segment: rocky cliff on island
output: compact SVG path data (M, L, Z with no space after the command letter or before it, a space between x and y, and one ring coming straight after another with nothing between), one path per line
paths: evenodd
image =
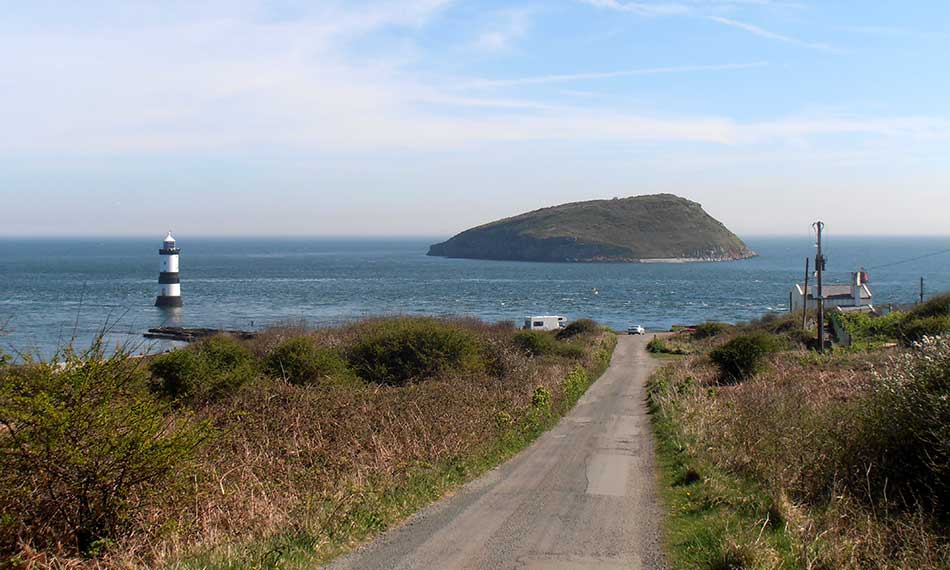
M482 225L465 231L444 242L431 246L427 255L455 258L559 262L659 262L730 261L756 256L745 243L722 224L705 212L700 204L669 194L652 195L571 203L541 209Z

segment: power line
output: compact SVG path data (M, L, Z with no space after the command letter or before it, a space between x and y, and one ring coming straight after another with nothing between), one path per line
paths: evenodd
M872 267L868 268L869 272L871 270L889 267L902 264L909 263L915 261L948 253L950 253L950 249L946 249L939 251L930 253L919 256L898 261L890 263L879 265Z

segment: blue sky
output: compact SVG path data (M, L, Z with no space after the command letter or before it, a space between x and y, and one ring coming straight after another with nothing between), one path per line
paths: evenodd
M447 235L494 218L568 201L669 191L695 200L739 234L808 234L811 222L821 216L837 234L950 234L950 4L942 1L884 2L735 0L480 2L459 0L73 2L2 2L0 25L0 195L4 207L0 235L160 235L169 227L184 235Z

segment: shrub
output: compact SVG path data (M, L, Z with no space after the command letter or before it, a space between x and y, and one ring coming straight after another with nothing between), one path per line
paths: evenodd
M738 336L712 351L710 355L712 362L718 366L721 379L727 381L740 382L754 375L761 367L764 360L767 355L777 350L777 344L774 338L765 334L751 334Z
M565 381L564 390L564 395L565 399L569 405L573 405L583 394L590 382L589 376L583 367L577 366L571 370Z
M727 324L716 322L706 322L697 325L692 333L692 338L699 340L716 336L729 329Z
M64 545L69 553L89 553L122 533L131 504L140 504L146 495L160 491L202 440L203 429L185 418L171 419L166 406L149 393L142 363L122 351L108 358L103 352L101 340L87 354L66 353L63 363L31 363L11 370L0 378L0 512L4 513L0 531L3 551L16 548L16 539L27 536L33 548L56 548Z
M266 359L266 371L273 376L283 378L294 384L301 385L323 382L345 382L354 380L354 375L343 358L337 351L330 348L318 346L310 336L300 336L282 342Z
M532 409L538 412L545 413L550 410L552 397L550 390L543 386L537 386L532 394Z
M950 339L927 337L910 352L895 357L883 372L875 377L874 392L867 408L863 432L857 440L863 444L853 462L852 476L856 485L863 486L875 482L874 488L888 496L902 498L913 507L933 507L937 513L945 513L950 506Z
M928 317L913 318L909 317L902 323L900 330L900 338L903 343L908 346L920 341L925 337L930 337L944 335L950 332L950 317L946 316L930 316Z
M856 340L888 340L900 338L899 332L906 315L900 312L893 312L886 316L877 317L864 313L843 313L833 312L830 317L839 321L845 329Z
M557 354L560 348L554 336L548 333L541 331L517 331L513 338L515 345L523 352L531 356L540 356Z
M946 317L950 316L950 293L945 293L932 298L924 303L913 308L907 315L911 318Z
M647 344L647 351L656 354L663 354L684 355L689 354L687 350L678 346L674 346L658 336L654 336Z
M579 359L584 357L585 353L584 349L580 346L563 342L559 342L553 334L542 331L517 331L513 338L516 347L524 353L530 356L558 356L571 359Z
M362 378L371 382L389 385L402 385L422 380L450 371L470 372L484 367L478 336L469 331L434 319L404 318L377 322L370 325L361 338L348 354L348 359L353 370Z
M172 398L199 401L207 400L230 391L254 379L258 371L257 363L252 354L235 339L228 336L218 335L185 348L155 357L150 364L151 373L158 379L157 388L164 395Z
M597 333L599 331L599 327L597 323L590 319L579 319L568 324L565 328L561 329L557 332L557 339L569 339L579 335L589 335Z

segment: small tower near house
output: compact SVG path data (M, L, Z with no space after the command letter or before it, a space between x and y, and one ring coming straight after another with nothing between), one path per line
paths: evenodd
M163 241L163 245L159 251L161 261L159 278L160 292L155 301L155 307L182 307L182 302L180 289L179 266L179 258L180 250L176 245L176 241L169 230Z

